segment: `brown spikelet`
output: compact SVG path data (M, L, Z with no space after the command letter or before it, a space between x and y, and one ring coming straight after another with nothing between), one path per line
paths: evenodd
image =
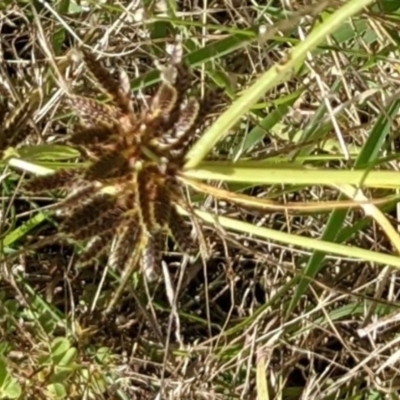
M146 277L150 281L154 281L160 274L160 269L162 257L163 241L163 236L159 233L149 236L146 247L144 248L141 260L141 264L142 270Z
M153 98L151 105L151 109L154 115L156 116L160 115L165 118L167 117L175 105L178 95L176 90L173 86L169 84L164 82L160 86L156 94Z
M142 256L144 250L147 245L148 239L148 234L139 223L139 232L134 246L130 246L130 250L127 258L123 266L124 270L123 275L127 276L137 269L140 265L140 260Z
M31 127L27 125L29 119L32 115L35 109L36 102L32 99L28 97L25 101L6 115L0 129L0 151L4 150L8 147L15 147L26 139L32 131Z
M178 120L180 115L181 110L180 109L181 105L184 100L187 91L190 86L190 76L188 72L188 68L180 63L179 65L175 66L177 76L175 81L174 88L176 95L175 101L172 107L169 108L168 113L168 117L163 119L162 129L157 136L159 136L164 133L172 129Z
M13 109L7 116L2 125L3 132L15 133L32 115L35 109L36 103L33 97L27 97L21 104Z
M109 215L113 221L119 218L122 214L122 210L119 209L116 197L106 194L102 194L95 197L88 202L83 204L73 211L72 215L68 217L60 227L61 231L69 235L73 235L77 239L83 239L93 235L93 230L95 235L99 234L95 229L101 225L105 225L98 221L105 219Z
M107 141L115 132L114 128L107 126L93 126L88 128L82 127L78 128L71 136L69 140L70 143L76 145L83 145L90 146Z
M123 229L119 236L110 256L109 261L109 265L114 269L123 270L132 252L137 250L137 245L140 237L141 231L138 219L133 217L129 219L127 225Z
M72 208L75 208L78 204L83 202L97 194L101 187L93 183L86 183L86 181L83 185L78 187L74 190L59 204L57 208L62 211L67 211Z
M118 227L122 222L123 215L123 211L119 208L115 208L108 211L101 215L100 214L86 225L82 226L72 234L75 240L85 240L97 235L100 233L104 234L109 231L115 232Z
M178 140L184 139L194 124L197 118L199 112L200 106L198 102L195 98L190 98L185 104L181 110L181 114L179 118L174 127L173 136Z
M74 96L67 100L71 108L75 109L81 120L82 125L86 127L90 127L105 126L111 128L117 125L117 119L119 118L120 114L118 109L112 106L102 104L93 99L81 96Z
M154 214L154 218L157 222L159 226L163 228L166 227L170 218L171 208L171 204L169 196L169 192L164 185L157 185L156 196L154 203L154 208L153 212Z
M91 98L73 96L68 99L69 105L76 110L81 124L70 137L69 142L85 151L84 160L92 162L78 172L72 169L58 171L52 175L33 179L25 186L32 191L41 191L67 187L73 191L58 207L59 211L64 211L64 218L60 226L60 232L78 242L84 241L88 244L80 256L80 263L86 265L109 249L115 238L108 265L125 271L120 286L126 282L132 271L140 265L145 275L151 279L158 276L166 233L170 234L183 252L191 253L194 248L190 226L178 213L175 205L185 201L180 181L175 177L180 167L177 157L181 160L204 112L200 110L200 103L193 97L189 97L187 92L191 84L189 70L182 62L182 54L171 54L172 66L162 69L162 81L155 92L137 114L133 113L132 97L128 75L123 72L117 80L93 55L84 50L84 59L88 69L102 87L113 99L112 105L103 104ZM213 108L213 102L207 99L208 111ZM8 126L18 126L15 117Z
M170 233L176 243L180 249L182 251L187 254L191 254L193 251L193 241L191 237L191 229L186 225L184 220L181 216L176 210L175 207L171 207L171 211L169 225L168 225Z
M79 174L79 170L69 169L60 169L53 173L47 175L34 177L29 179L24 185L24 189L32 193L38 193L51 190L67 188L71 188L75 182Z
M89 70L94 77L104 90L117 101L120 97L120 90L119 92L120 83L112 75L92 53L86 50L82 49L84 60Z
M157 195L157 184L154 178L153 171L151 171L151 167L143 170L138 173L137 182L138 187L137 191L138 195L138 202L141 215L142 221L146 227L147 231L154 232L160 229L158 222L155 218L154 211L155 202Z
M197 119L200 107L199 104L195 98L190 98L184 105L181 110L178 120L176 122L170 135L165 135L158 139L153 140L151 143L155 147L164 151L169 150L177 150L179 154L183 154L186 150L189 142L193 133L192 127L193 127Z
M98 160L93 163L86 171L84 177L87 180L98 180L100 181L127 176L131 175L131 168L129 162L126 157L122 154L120 150L116 150L107 153Z
M79 264L82 266L92 263L95 259L101 256L109 247L115 232L109 231L103 235L99 236L95 236L88 244L78 259Z

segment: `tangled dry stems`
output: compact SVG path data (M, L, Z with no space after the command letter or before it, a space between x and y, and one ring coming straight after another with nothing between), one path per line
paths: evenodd
M83 334L77 338L82 361L88 358L84 344L102 343L109 346L118 357L106 367L97 367L103 372L107 369L121 378L119 385L134 398L150 398L159 388L161 372L165 372L164 386L178 398L226 398L226 392L255 398L253 370L259 357L266 356L268 376L272 382L284 381L283 386L295 393L292 397L315 398L329 390L337 393L362 392L374 386L378 392L396 391L397 373L390 360L397 350L395 325L367 338L359 338L358 329L394 305L397 291L396 275L387 271L385 276L377 266L332 257L328 258L326 266L291 316L284 313L293 289L281 293L289 279L301 273L307 252L302 253L274 244L229 236L225 246L216 246L204 274L195 269L181 292L179 309L197 317L183 316L179 332L187 344L183 358L168 357L168 363L164 362L162 350L164 343L158 339L137 303L128 294L121 302L118 314L100 327L96 323L98 315L78 306L75 320L84 329L95 328L95 334ZM119 220L128 213L125 201L134 203L132 218L141 221L146 231L158 224L169 230L174 219L157 213L157 207L137 206L145 200L127 197L120 205L113 193L101 193L102 188L117 185L109 180L119 180L114 174L124 169L125 161L134 158L144 159L144 177L161 187L174 176L180 160L170 160L171 151L163 153L163 147L170 144L160 141L153 149L156 159L164 157L175 166L171 171L160 162L154 164L147 154L119 158L117 153L112 156L104 144L115 130L107 124L122 123L116 109L88 98L76 97L76 101L98 111L101 126L91 127L90 114L88 124L71 136L71 144L82 147L87 158L94 166L103 159L85 178L88 168L75 173L69 168L49 178L43 186L55 188L58 180L76 184L110 173L98 187L89 184L85 191L78 191L63 204L68 216L60 229L79 240L88 240L93 227L112 226L109 241L118 233L117 252L122 260L131 255L125 241L136 233L134 223L123 228ZM51 303L68 315L71 311L64 298L79 306L81 298L90 298L101 281L101 275L96 269L83 269L77 275L69 267L71 248L53 245L27 257L25 268L28 281L38 293L51 292ZM338 105L350 99L355 110L341 120L344 134L355 146L364 143L369 132L360 125L357 131L352 129L351 119L359 115L368 116L364 123L372 124L378 116L380 99L373 97L369 103L358 102L354 93L365 90L365 84L377 81L394 85L391 64L364 72L356 78L344 74L349 86L334 96ZM325 215L284 216L280 213L264 214L210 201L222 213L298 234L319 235L327 220ZM14 133L2 142L1 150L17 145L30 134L38 142L38 131L45 134L48 126L34 117L39 103L27 101L34 108L22 111L24 106L13 96L8 112L19 118L5 116L7 123L2 129ZM252 79L252 74L266 69L272 60L280 58L282 50L276 45L264 60L258 49L250 48L222 61L221 66L245 81ZM294 130L308 126L311 112L323 97L316 85L311 85L294 107L295 111L284 123L290 137ZM24 334L1 332L3 337L20 349L28 348L25 364L27 375L34 374L40 355L35 344L42 342L34 328ZM213 22L251 23L256 9L232 7L226 2L219 2L210 14ZM382 234L372 226L367 226L347 243L363 247L373 246L382 251L389 251L390 245ZM128 23L122 23L120 34L110 35L109 49L131 52L139 39ZM29 92L27 86L40 86L40 81L34 82L39 73L33 73L21 64L10 63L8 67L15 77L14 85L21 89L20 100ZM169 313L164 311L168 303L163 290L156 287L149 302L139 295L139 301L157 306L156 319L166 338ZM311 198L327 199L336 198L338 194L330 189L315 187L284 194L279 198L285 201L305 201ZM257 147L258 156L293 148L286 136L272 133ZM18 296L20 304L17 316L27 309L38 311L21 282L14 287L5 284L2 290L8 298ZM326 55L318 59L323 67L314 69L328 87L332 87L334 76L327 73L335 60ZM270 95L270 101L303 87L301 80L294 80ZM36 37L30 37L23 56L23 62L41 54ZM146 264L158 253L159 241L143 246L142 256ZM278 188L252 188L252 195L273 197L279 192ZM104 208L92 226L83 222L87 212L100 208ZM173 251L162 254L173 273L179 259ZM361 219L360 212L350 212L346 221L349 229ZM108 280L103 293L106 298L114 287ZM17 198L17 215L23 214L30 205L20 206ZM206 235L212 244L219 240L207 229ZM8 46L8 58L18 58L17 52ZM142 173L139 164L135 166L135 183ZM331 162L332 167L347 167L347 162ZM146 187L145 197L154 197L152 187ZM97 203L82 204L82 197L86 196ZM148 56L144 45L137 50L143 57ZM361 70L362 65L352 61L348 65ZM27 24L23 9L16 12ZM271 384L273 392L280 393L280 386ZM119 167L108 171L107 166L115 163ZM246 125L251 130L255 115ZM343 57L347 57L345 49L338 47ZM89 358L90 365L96 365L93 358ZM147 70L144 62L139 69ZM243 330L239 325L247 320ZM92 252L99 254L99 247Z

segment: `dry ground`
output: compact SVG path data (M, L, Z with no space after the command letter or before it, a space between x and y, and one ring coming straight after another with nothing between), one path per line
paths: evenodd
M170 274L149 285L137 273L114 312L104 319L101 309L113 295L120 271L106 271L104 258L89 268L78 268L75 262L77 247L67 242L49 244L3 264L0 283L0 398L145 399L257 399L395 399L400 388L398 365L398 270L369 259L354 259L353 249L368 249L380 254L398 255L396 245L379 222L360 207L335 208L335 204L348 200L338 186L300 184L294 177L291 184L211 183L216 187L289 206L267 211L189 190L190 203L196 208L296 236L347 244L349 257L316 252L314 248L276 241L202 224L202 233L208 246L208 259L203 263L201 256L184 267L185 258L170 241L162 253ZM121 66L128 72L136 93L153 93L155 61L165 56L165 44L179 34L183 39L188 61L194 68L193 85L200 98L207 85L221 85L227 94L221 109L225 109L260 75L277 62L328 14L313 15L312 1L294 1L212 0L183 2L174 10L165 11L169 2L146 2L145 9L132 2L89 2L53 1L46 4L12 1L0 11L0 80L4 105L14 110L27 98L33 111L21 120L23 144L14 154L9 151L19 138L4 137L7 128L3 123L1 149L34 164L55 168L79 165L78 151L62 146L75 120L63 103L65 92L61 82L67 82L75 93L95 94L95 89L83 67L72 66L66 54L82 42L99 53L112 72ZM211 153L212 160L254 159L322 169L397 171L398 129L398 6L387 0L342 26L311 54L291 78L267 93ZM20 250L56 233L58 220L46 210L65 193L29 196L20 189L28 174L2 163L2 254ZM396 187L366 187L363 194L371 199L379 199L384 222L397 229ZM282 29L269 41L262 41L259 31L282 22ZM331 202L324 210L300 208L309 202ZM347 2L331 1L328 13ZM175 302L167 292L173 288L179 295ZM262 394L263 381L269 392Z

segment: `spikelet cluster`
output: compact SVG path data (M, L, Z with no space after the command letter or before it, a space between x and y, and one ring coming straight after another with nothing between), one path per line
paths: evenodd
M11 96L7 87L0 82L0 156L2 156L7 149L17 147L27 139L32 132L32 128L30 121L35 110L37 97L35 92L28 96L24 95L24 100L18 104L14 104L10 101Z
M110 104L104 104L94 99L81 96L73 96L68 99L69 105L79 117L79 122L69 140L70 144L82 150L90 161L89 166L78 170L74 169L59 170L52 175L33 178L27 182L26 189L33 193L57 189L66 190L68 195L60 205L66 218L59 229L69 237L85 244L79 260L83 264L90 263L104 253L109 253L109 262L113 267L123 269L136 262L145 270L157 270L160 264L162 251L166 235L170 235L184 253L194 251L189 227L177 211L176 204L182 204L184 198L176 176L194 133L200 128L206 114L213 111L215 96L211 96L200 102L193 96L187 96L191 83L190 70L182 63L179 50L172 55L169 65L161 70L162 79L154 95L138 109L137 102L131 91L129 79L122 70L117 79L89 52L83 50L82 55L88 70L111 99Z

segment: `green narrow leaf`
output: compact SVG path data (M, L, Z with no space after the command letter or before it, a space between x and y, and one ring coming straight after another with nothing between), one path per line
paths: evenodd
M387 113L383 113L378 119L369 136L355 163L355 169L359 166L374 162L378 157L387 135L390 129L390 118L397 114L400 104L398 100L394 100L388 108ZM304 272L304 277L300 279L293 297L287 311L288 315L297 306L298 302L307 289L310 281L308 278L314 278L318 272L322 269L324 265L325 253L318 252L314 252L310 258ZM335 242L341 233L341 229L347 215L347 210L334 210L331 214L321 239L325 241ZM341 195L339 201L345 198Z
M275 125L284 118L284 117L289 111L291 107L298 98L302 93L299 89L296 93L286 97L284 103L277 105L276 109L268 114L260 123L249 132L244 139L243 143L238 144L233 151L233 159L236 159L239 154L245 153L254 146L256 146L259 142L263 140L268 133L268 131L272 130Z
M396 188L400 187L400 173L396 171L389 171L379 170L375 171L361 170L310 169L297 166L293 166L293 164L284 162L277 164L276 161L266 160L268 161L241 161L236 163L230 162L209 161L203 162L195 169L191 170L186 170L182 175L188 178L202 180L211 180L227 182L232 182L252 184L276 184L299 185L325 185L330 186L344 184L351 184L357 186L371 187L380 188Z
M339 244L324 240L305 237L275 230L270 228L260 227L244 222L225 217L215 215L202 211L196 211L197 215L206 222L212 225L219 225L226 229L257 236L266 239L281 242L293 246L298 246L302 248L317 250L325 253L329 253L345 257L350 257L364 261L375 262L384 265L389 265L400 269L400 257L354 247Z
M228 36L228 37L218 41L212 42L201 48L193 51L183 57L184 62L193 67L201 65L209 61L218 59L237 50L242 47L249 44L253 40L257 39L254 28L250 28L248 33L238 33ZM131 81L131 88L134 89L143 88L154 84L158 82L160 78L160 74L158 70L153 70Z
M80 156L80 152L70 147L62 145L48 144L44 144L40 145L21 147L18 151L19 156L25 160L33 162L47 160L52 161L56 161L74 159L78 158Z
M3 240L1 244L3 252L8 252L7 248L22 238L27 234L33 229L46 220L47 216L43 213L39 213L22 225L8 234Z
M359 12L368 5L374 2L374 0L352 0L345 4L339 9L327 18L325 22L316 27L305 40L292 49L285 63L273 66L250 86L215 122L210 128L194 145L187 155L186 169L193 169L200 163L219 140L223 137L228 134L229 130L243 117L260 98L263 95L280 83L285 81L291 77L294 71L298 69L302 64L308 52L312 51L349 18Z

